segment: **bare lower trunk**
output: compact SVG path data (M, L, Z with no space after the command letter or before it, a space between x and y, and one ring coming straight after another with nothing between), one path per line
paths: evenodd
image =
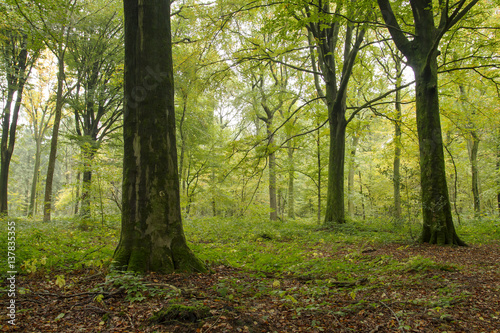
M125 104L123 129L124 143L122 221L120 241L115 251L112 267L116 269L140 272L153 271L167 273L175 271L198 272L206 271L204 264L194 256L187 244L184 234L181 216L175 121L173 72L170 30L170 0L151 0L146 2L139 0L124 0L125 26Z
M414 68L416 79L417 125L419 142L420 158L421 187L423 218L423 228L420 240L427 243L443 245L465 245L460 239L456 233L453 222L446 178L443 142L440 122L437 83L437 66L434 60L432 67Z
M327 207L324 220L326 226L331 226L335 224L340 224L345 223L344 196L344 176L345 154L346 121L344 116L345 112L337 110L335 112L330 114L330 137L328 182ZM338 108L341 106L335 106Z

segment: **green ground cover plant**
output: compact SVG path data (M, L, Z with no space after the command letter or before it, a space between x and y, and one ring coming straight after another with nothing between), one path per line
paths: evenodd
M17 289L25 304L19 316L33 320L41 310L54 314L40 321L39 326L61 331L61 327L78 323L75 307L87 315L85 322L94 321L100 332L119 327L146 332L197 332L214 331L271 332L304 330L314 332L346 331L372 329L425 332L430 329L439 332L467 329L489 328L499 318L498 295L500 234L493 218L463 220L458 229L469 244L468 248L442 247L418 244L405 227L399 228L382 220L353 221L348 225L329 229L321 228L312 220L272 222L266 220L223 218L185 220L185 230L190 246L210 269L210 273L192 275L174 274L168 275L119 273L109 272L109 264L119 236L118 223L85 222L87 228L82 229L80 219L58 220L49 223L20 219L16 220L17 244L16 255L20 281ZM158 320L148 320L156 314L161 314ZM6 232L3 228L0 237L5 240ZM482 320L473 316L479 310Z

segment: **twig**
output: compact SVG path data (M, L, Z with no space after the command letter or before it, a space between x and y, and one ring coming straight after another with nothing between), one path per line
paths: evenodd
M222 314L220 315L219 316L216 321L209 326L205 332L206 333L211 330L214 326L214 325L218 323L222 315Z
M390 310L390 311L396 319L399 325L399 330L400 328L403 333L405 332L405 331L403 326L401 322L396 314L392 309L393 308L391 308L381 301L379 301L379 303L386 307L386 308Z

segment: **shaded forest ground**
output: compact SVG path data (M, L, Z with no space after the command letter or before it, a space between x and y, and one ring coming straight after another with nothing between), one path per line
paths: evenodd
M354 222L333 230L321 230L314 223L306 221L267 223L249 220L209 219L186 222L186 233L193 249L211 267L212 273L189 275L180 274L136 276L128 274L108 275L107 267L118 237L118 222L105 225L88 223L83 228L81 220L60 221L50 224L20 220L16 221L18 236L17 262L21 265L17 283L17 327L7 325L6 309L8 300L3 284L1 295L0 329L4 331L35 332L486 332L500 332L500 224L494 219L484 219L462 222L457 231L471 246L464 248L441 247L416 244L411 237L417 234L418 227L384 221ZM0 245L5 247L6 231L2 229Z

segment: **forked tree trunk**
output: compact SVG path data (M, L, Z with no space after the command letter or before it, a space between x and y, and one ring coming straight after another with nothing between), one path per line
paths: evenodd
M123 188L122 224L120 241L115 252L112 267L116 269L140 272L153 271L167 273L174 271L200 272L207 270L202 262L196 258L187 245L184 234L181 217L174 106L174 91L170 26L170 0L124 0L125 26L125 90Z

